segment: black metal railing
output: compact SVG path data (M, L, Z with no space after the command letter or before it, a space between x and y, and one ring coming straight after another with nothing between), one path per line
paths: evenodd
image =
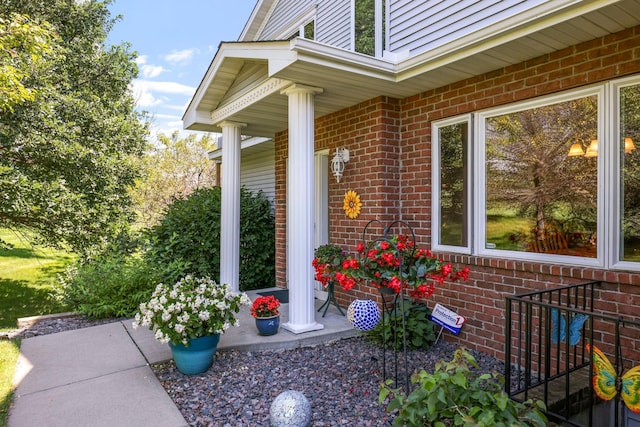
M617 305L603 300L599 297L603 284L599 282L590 282L506 297L505 384L505 389L513 400L524 401L531 399L543 400L547 408L547 415L550 420L573 426L626 426L629 413L621 402L619 396L608 402L595 396L593 386L594 371L590 346L596 347L609 356L615 370L615 375L622 375L623 369L640 364L640 357L637 340L640 336L640 323L619 316L616 309Z

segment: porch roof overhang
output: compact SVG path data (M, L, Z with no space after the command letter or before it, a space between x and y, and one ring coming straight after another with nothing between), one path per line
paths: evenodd
M324 92L315 99L315 116L320 117L379 96L403 98L511 65L516 64L580 43L640 25L640 0L556 1L545 2L523 14L507 18L494 25L465 37L449 41L436 48L417 55L407 55L405 59L388 57L380 59L304 39L294 39L290 41L222 42L183 117L184 129L216 132L220 131L219 123L228 120L246 123L242 131L244 135L270 137L288 127L287 98L279 93L292 84L304 85L322 88ZM243 72L248 66L253 72Z

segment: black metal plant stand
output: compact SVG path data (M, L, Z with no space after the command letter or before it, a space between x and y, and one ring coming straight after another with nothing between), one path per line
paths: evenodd
M401 310L402 328L402 351L404 367L404 379L403 383L407 396L410 392L409 374L408 367L406 333L405 304L404 290L397 294L391 288L379 288L382 301L382 316L381 321L384 326L386 318L389 318L390 328L392 319L396 319L398 314L397 310ZM403 270L403 261L397 246L391 239L389 233L393 227L403 227L408 229L411 235L413 242L413 248L415 248L415 235L412 228L404 221L397 220L392 222L386 227L378 220L372 220L363 228L362 241L366 247L372 246L376 243L384 241L388 243L396 252L400 260L400 264L398 268L399 277L401 277ZM392 328L392 338L394 345L394 351L393 355L395 388L400 386L399 375L399 352L396 348L397 336L399 332L397 328ZM366 243L365 237L368 229L373 223L377 223L384 230L382 235ZM383 367L383 381L387 379L386 353L387 347L387 336L383 331L383 359L382 363Z
M328 295L326 300L319 308L316 312L320 312L324 307L324 311L321 317L325 317L327 311L330 305L333 303L340 313L341 315L345 315L338 303L335 297L334 291L335 281L329 281L327 285L327 289Z

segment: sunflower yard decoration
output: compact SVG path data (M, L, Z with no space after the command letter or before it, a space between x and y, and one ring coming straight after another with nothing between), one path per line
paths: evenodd
M345 194L343 205L343 208L346 214L350 219L354 219L358 217L361 211L362 204L360 200L360 196L353 190L348 190Z

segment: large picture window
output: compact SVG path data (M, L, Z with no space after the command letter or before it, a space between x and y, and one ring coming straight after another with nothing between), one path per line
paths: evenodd
M432 123L433 153L433 174L432 233L434 249L479 255L564 264L611 268L640 271L640 151L636 146L640 141L640 75L606 83L482 111L469 116L445 119ZM473 132L468 131L473 122Z
M620 231L620 261L640 262L640 154L636 149L636 144L640 139L640 81L636 83L619 89L617 98L619 102L619 124L617 153L620 167L620 219L618 227Z
M486 192L485 223L485 236L486 248L595 258L597 253L598 142L598 97L592 95L486 118L485 131Z

